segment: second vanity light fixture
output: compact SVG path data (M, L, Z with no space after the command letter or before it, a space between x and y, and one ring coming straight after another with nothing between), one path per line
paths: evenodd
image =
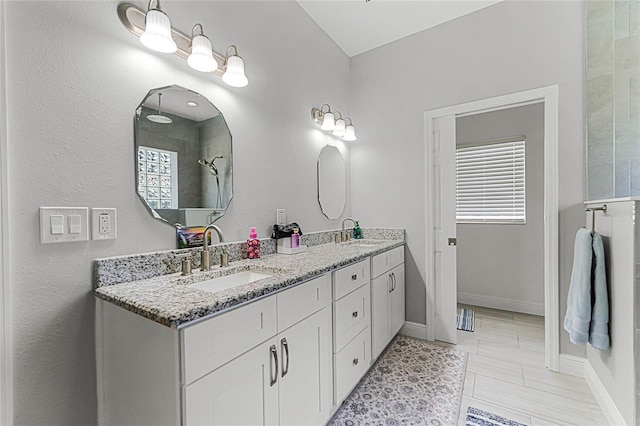
M338 111L333 112L328 104L323 104L320 109L314 107L311 111L313 121L320 125L322 130L326 130L331 131L333 135L341 138L346 141L355 141L357 138L355 134L355 127L350 118L343 118L341 113ZM349 124L346 123L348 119Z
M233 45L228 47L224 56L212 49L211 41L204 33L203 26L198 23L193 26L190 36L172 27L168 15L162 10L159 0L155 1L156 6L152 8L154 0L150 0L147 12L130 3L120 3L117 9L120 20L129 31L140 37L142 44L155 51L166 53L173 53L187 60L189 66L201 72L212 72L220 76L227 85L234 87L244 87L249 83L244 71L244 61L238 54L237 46Z

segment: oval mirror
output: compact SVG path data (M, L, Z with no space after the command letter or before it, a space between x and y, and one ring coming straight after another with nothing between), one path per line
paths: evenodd
M344 210L346 199L346 172L343 158L339 150L335 146L326 145L320 152L317 165L318 181L318 200L322 211L328 219L338 219L342 214Z
M177 227L208 225L224 215L233 195L232 152L232 137L223 115L207 98L195 92L175 85L150 90L136 110L134 129L136 176L137 193L154 217Z

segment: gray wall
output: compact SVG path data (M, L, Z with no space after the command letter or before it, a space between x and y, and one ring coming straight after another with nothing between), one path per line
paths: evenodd
M218 222L229 241L246 239L250 226L256 226L260 237L266 237L275 220L275 208L286 208L289 221L298 221L305 231L339 228L340 220L328 221L318 207L316 191L316 160L322 146L335 139L316 129L310 118L310 108L329 101L334 108L348 113L349 60L295 2L162 2L174 26L188 32L196 21L209 29L216 50L223 51L234 42L246 62L249 86L239 89L227 87L218 77L190 69L182 58L150 52L117 20L117 1L63 2L5 1L6 50L9 219L11 227L10 243L15 425L90 425L96 423L96 398L92 261L96 258L176 248L175 229L152 218L135 193L132 114L149 89L176 83L205 95L223 112L233 135L235 195L227 215ZM116 207L118 215L118 240L44 245L39 244L39 206ZM348 165L349 152L343 144L339 144ZM344 215L351 214L349 197ZM147 8L147 2L138 1L139 7Z
M544 172L544 104L530 105L463 117L456 119L456 141L458 146L475 142L525 135L526 139L525 146L526 224L457 224L457 286L459 302L540 315L544 315L544 273L543 194Z
M583 204L584 177L583 82L583 3L574 1L506 1L354 57L351 64L351 116L358 127L359 139L351 148L352 210L363 226L394 226L407 228L406 280L407 320L424 324L426 315L425 264L424 111L515 92L557 84L559 88L559 268L561 319L564 315L570 277L575 230L584 224ZM561 352L585 357L584 348L570 344L565 332L561 336Z
M199 131L201 143L201 148L200 157L209 161L216 156L224 157L216 159L214 163L218 171L219 189L216 182L216 178L211 174L208 167L200 166L199 169L202 184L201 191L202 204L198 207L211 206L218 208L226 208L232 197L232 136L222 114L210 119L206 120L200 123Z

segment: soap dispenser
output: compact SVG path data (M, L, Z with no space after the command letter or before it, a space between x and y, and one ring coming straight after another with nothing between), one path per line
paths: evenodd
M249 237L247 241L247 257L250 259L260 259L260 242L257 236L256 227L251 227L250 233Z
M362 239L362 230L359 224L359 221L355 221L355 227L353 230L353 238L356 239Z
M299 230L298 228L294 228L294 232L291 236L291 248L299 248L300 246L300 239Z

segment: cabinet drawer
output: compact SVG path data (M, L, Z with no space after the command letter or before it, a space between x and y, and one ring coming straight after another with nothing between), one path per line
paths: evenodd
M371 339L370 330L368 327L358 335L344 348L338 353L334 355L334 384L335 390L334 399L334 403L338 403L344 399L355 386L367 371L370 365L371 357Z
M404 246L400 246L380 254L373 256L371 264L371 277L376 278L385 272L403 263L404 263Z
M370 259L366 259L333 272L333 299L337 300L356 289L369 282L370 276Z
M329 307L331 302L330 295L330 284L331 278L329 273L322 276L277 294L278 314L278 331L283 331L307 317L324 308Z
M334 353L338 352L366 327L370 326L370 286L368 283L334 303Z
M183 361L182 384L187 385L275 335L277 331L276 316L276 296L271 296L210 319L185 328L181 330L181 344Z

